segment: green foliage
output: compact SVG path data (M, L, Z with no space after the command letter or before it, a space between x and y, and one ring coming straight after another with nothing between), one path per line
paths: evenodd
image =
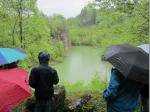
M136 46L144 43L148 43L149 18L148 11L148 0L141 0L136 2L135 0L127 0L126 2L121 0L96 0L98 3L91 3L84 7L81 12L77 17L73 18L66 19L60 15L55 15L51 17L48 17L40 13L36 6L36 0L0 0L0 47L13 47L15 48L20 46L24 48L28 56L29 57L19 63L22 68L29 70L29 68L38 63L37 56L40 51L46 51L50 53L52 61L61 61L64 55L64 34L69 34L71 38L73 45L88 45L92 46L101 47L102 52L108 47L115 44L127 43ZM63 81L61 83L65 85L68 93L72 98L71 94L78 93L82 93L86 91L92 91L93 98L91 102L84 107L84 109L91 105L95 105L94 112L105 112L106 110L104 102L101 96L102 96L102 92L106 86L106 82L102 81L99 76L95 76L89 84L85 84L81 82L77 82L74 84ZM21 106L17 108L21 108Z
M33 66L37 64L38 64L38 53L42 51L46 51L46 52L50 53L51 59L51 61L59 61L61 60L60 57L63 57L64 49L62 41L56 40L52 40L45 38L41 38L41 39L37 41L32 43L28 46L26 47L26 51L28 52L26 52L28 56L28 58L21 62L20 65L22 68L27 69L28 69Z
M96 18L96 10L93 5L94 4L88 4L88 6L84 7L81 12L79 16L78 17L80 21L80 26L82 27L89 26L95 24Z
M71 29L70 28L70 33L72 40L72 44L75 45L92 45L90 46L96 45L100 42L100 38L95 34L101 33L99 32L95 32L95 30L99 30L94 26L93 27L87 28L75 27Z
M96 19L95 24L89 25L91 26L84 25L80 26L84 20L85 19L78 16L74 19L71 19L73 20L68 23L72 25L71 26L69 31L72 39L72 43L75 45L91 45L99 47L104 50L109 46L116 44L127 43L133 45L137 45L145 43L148 43L148 31L149 27L148 24L149 19L148 14L148 2L149 1L145 0L138 2L133 2L129 1L125 2L115 0L109 1L103 1L103 0L98 2L95 6L100 8L96 8ZM84 12L88 10L86 6L82 11L80 15L84 16L88 14ZM92 12L93 8L88 8L89 11L87 12ZM82 21L79 19L83 19ZM77 23L76 21L78 21L78 25ZM73 25L74 22L74 27Z
M24 69L28 69L32 66L38 63L37 57L39 52L44 51L46 51L50 53L52 61L58 61L62 60L64 52L64 47L63 40L60 39L61 34L64 28L64 23L65 19L61 16L55 17L53 17L53 21L50 21L48 17L40 13L36 6L36 0L1 0L0 3L0 20L1 18L0 25L1 28L0 33L0 47L9 47L16 48L23 47L25 50L28 56L28 58L23 61L20 62L19 66L23 67ZM53 31L58 33L54 34L54 37L58 36L54 40L52 37ZM51 30L50 26L54 26ZM59 35L56 35L58 34L59 31Z
M55 39L62 39L62 35L64 32L68 32L67 31L66 21L64 17L60 15L55 15L49 18L49 26L51 34L51 37Z
M65 87L68 93L70 93L78 91L78 92L81 91L79 92L90 91L100 91L101 92L105 89L107 82L102 80L100 77L101 76L95 75L92 80L92 81L87 84L86 84L82 82L68 83L70 82L61 81L61 85L62 83Z
M102 96L102 92L97 91L93 91L91 92L92 98L85 106L84 104L83 111L81 112L86 112L86 108L87 109L92 107L94 112L106 112L106 108L107 110L106 106L106 102L105 102L103 97Z
M58 61L62 60L63 55L64 51L64 45L63 45L66 34L70 35L73 45L87 45L99 47L104 50L109 46L114 44L127 43L133 45L137 45L145 43L148 43L148 33L149 25L148 27L149 22L148 11L148 1L144 0L139 2L132 2L129 0L126 2L122 2L121 0L117 0L105 1L106 0L98 1L96 5L94 2L89 4L83 8L81 12L77 17L68 19L66 20L63 16L59 15L55 15L51 17L48 17L40 13L36 6L36 0L24 0L20 1L14 0L13 1L7 0L0 0L0 20L1 18L0 27L1 27L0 34L0 47L24 47L29 57L28 59L25 59L25 63L20 63L25 69L37 63L37 56L38 52L44 50L49 52L52 57L52 61Z
M35 14L37 10L35 3L37 1L33 0L7 0L3 1L4 0L0 1L1 6L0 8L1 12L0 14L1 20L3 20L0 24L1 24L6 27L2 27L1 31L6 31L3 33L4 32L0 32L0 38L5 38L4 41L1 42L5 44L0 46L6 46L8 47L13 46L17 47L15 46L23 47L25 44L25 38L26 40L25 33L26 33L25 31L26 27L25 29L27 22L26 24L26 20L30 18L31 16L35 15Z

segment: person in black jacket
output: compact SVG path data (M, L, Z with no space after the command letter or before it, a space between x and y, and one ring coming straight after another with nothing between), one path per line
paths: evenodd
M52 107L52 98L54 91L53 85L58 83L59 82L59 78L56 70L52 68L48 65L48 63L50 59L50 55L46 52L40 52L38 57L39 61L39 66L32 68L31 73L30 71L29 83L31 87L35 89L35 93L36 103L35 107L34 112L53 112Z

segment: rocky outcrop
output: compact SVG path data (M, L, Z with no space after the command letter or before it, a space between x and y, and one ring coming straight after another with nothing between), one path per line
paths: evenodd
M71 44L71 39L68 32L63 32L61 35L62 41L63 39L64 46L66 51L73 46Z
M86 94L82 96L80 97L82 98L80 98L75 101L74 101L68 105L68 107L67 112L79 112L81 109L92 97L90 94Z
M65 108L65 104L66 92L64 86L56 86L54 90L55 90L54 93L53 101L54 105L53 108L54 106L54 112L63 112L63 111Z

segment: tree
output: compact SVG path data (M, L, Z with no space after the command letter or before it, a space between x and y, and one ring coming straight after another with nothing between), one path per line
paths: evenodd
M81 27L85 27L90 26L95 24L96 20L96 10L94 4L91 3L89 4L81 10L81 12L78 16L78 17L80 21L80 25Z
M7 22L9 25L11 31L10 35L12 38L12 44L15 45L15 37L18 36L20 41L20 45L21 47L25 47L24 40L25 42L24 30L23 32L24 28L25 24L24 25L24 20L29 17L34 15L35 13L36 6L34 6L36 1L34 0L6 0L1 2L2 6L1 8L4 10L5 10L5 15L7 16L6 18Z
M51 37L54 39L59 39L63 40L62 36L61 35L65 32L67 32L67 27L66 20L63 16L59 15L55 15L51 17L49 17L49 25Z

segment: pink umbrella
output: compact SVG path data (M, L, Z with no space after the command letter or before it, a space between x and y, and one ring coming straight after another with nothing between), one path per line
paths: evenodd
M24 100L31 95L30 86L29 88L27 77L28 79L28 73L24 70L23 70L20 68L11 68L13 69L8 69L0 70L0 112L7 112L11 109L13 108L22 101Z

